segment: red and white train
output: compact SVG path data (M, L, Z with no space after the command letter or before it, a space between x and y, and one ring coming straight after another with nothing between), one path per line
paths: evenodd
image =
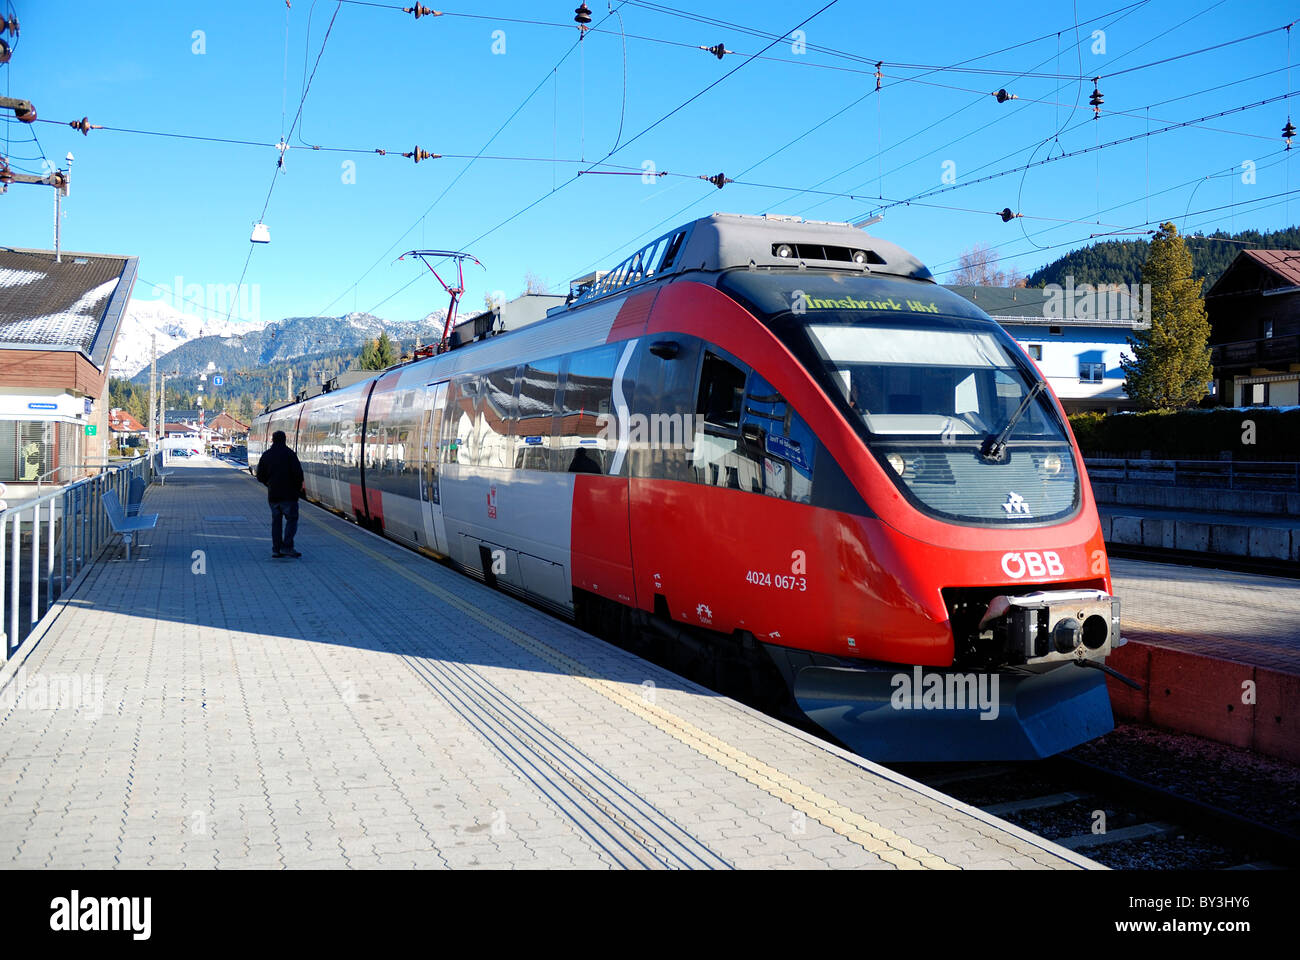
M946 289L910 253L845 224L717 214L668 232L531 324L387 370L369 380L270 411L256 420L248 443L252 469L274 430L283 430L305 466L307 499L601 632L640 636L666 647L669 660L709 659L721 678L788 701L850 748L880 760L1013 759L1051 755L1112 728L1103 661L1121 635L1096 505L1064 412L1030 358L986 313Z

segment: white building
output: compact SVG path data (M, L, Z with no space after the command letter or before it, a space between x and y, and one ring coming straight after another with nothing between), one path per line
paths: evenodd
M970 300L1000 323L1026 350L1061 401L1067 413L1089 410L1112 412L1135 407L1124 391L1125 376L1120 365L1121 358L1132 354L1127 342L1133 331L1143 323L1142 299L1127 288L1115 286L1100 289L1071 285L1067 287L1025 288L949 286L950 290Z
M109 360L136 275L137 259L132 257L63 253L58 263L53 252L0 247L0 483L6 483L9 503L34 494L38 483L65 483L97 468L85 466L104 462L110 437L107 425L107 385Z

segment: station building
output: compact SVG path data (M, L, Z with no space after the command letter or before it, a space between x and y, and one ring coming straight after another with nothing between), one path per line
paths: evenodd
M137 257L62 252L59 263L53 251L0 247L0 481L6 485L6 498L10 503L35 494L37 483L65 483L84 475L106 461L109 442L107 385L110 360L137 273Z
M1300 250L1245 250L1240 252L1216 283L1206 293L1206 309L1211 328L1210 346L1217 393L1222 402L1236 406L1290 406L1300 404Z
M970 300L1002 326L1035 361L1068 414L1092 410L1111 413L1136 407L1124 390L1125 376L1119 362L1126 355L1131 356L1128 337L1145 322L1140 292L1122 285L1072 286L1051 285L1041 288L948 285L948 289Z

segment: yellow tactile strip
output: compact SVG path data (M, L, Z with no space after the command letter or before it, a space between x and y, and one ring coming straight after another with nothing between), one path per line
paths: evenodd
M395 571L399 575L513 643L571 675L581 683L793 808L900 869L960 869L940 856L852 810L657 705L648 703L620 684L597 677L580 662L487 613L334 528L328 522L312 517L313 524Z

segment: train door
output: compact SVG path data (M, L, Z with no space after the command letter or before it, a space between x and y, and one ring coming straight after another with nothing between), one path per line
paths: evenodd
M423 468L421 472L421 498L427 542L434 552L444 555L448 554L447 536L443 512L440 481L440 467L443 459L442 440L442 422L448 387L447 380L426 385L425 396L425 413L423 433Z

